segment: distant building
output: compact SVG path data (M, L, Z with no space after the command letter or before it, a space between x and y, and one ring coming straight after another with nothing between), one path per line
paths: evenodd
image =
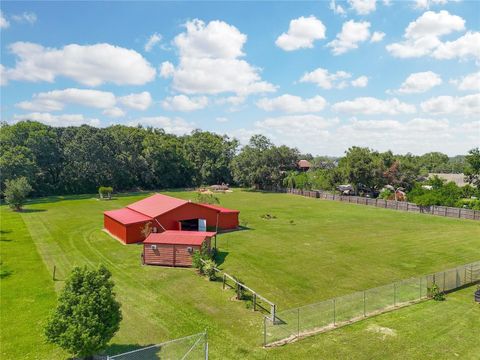
M469 184L464 181L465 177L466 176L462 173L458 174L442 173L429 173L427 177L432 178L437 175L440 179L444 179L448 182L452 182L453 181L456 185L461 187L466 185Z
M299 170L302 171L308 171L312 166L312 165L309 161L305 160L299 160L298 164L297 165Z

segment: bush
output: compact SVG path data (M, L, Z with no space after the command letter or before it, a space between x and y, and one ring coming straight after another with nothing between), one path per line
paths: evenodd
M106 198L111 199L111 195L113 191L113 189L112 187L108 187L100 186L98 190L101 199L102 199Z
M216 263L212 260L206 260L204 264L203 265L203 273L207 276L210 281L215 281L216 279L216 269L215 271Z
M198 192L196 197L198 203L207 204L218 204L220 203L219 198L214 195L213 193L209 192Z
M4 193L6 201L13 210L20 211L26 200L28 195L32 190L32 188L25 177L19 177L18 179L5 180L5 188Z
M445 295L444 293L440 291L440 289L436 283L435 282L429 290L429 293L430 297L436 301L444 301L445 299Z
M197 250L193 252L192 257L192 266L197 269L201 274L203 271L202 255L201 255L200 251Z
M59 346L76 357L90 357L104 348L118 330L121 319L120 303L116 301L113 289L114 284L111 278L111 274L103 265L95 270L91 270L86 267L74 267L59 298L57 307L45 327L45 334L48 341Z

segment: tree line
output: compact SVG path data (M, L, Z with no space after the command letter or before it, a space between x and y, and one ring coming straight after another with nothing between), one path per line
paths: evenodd
M333 189L343 183L352 184L357 192L365 188L380 189L386 184L411 190L419 177L430 172L465 172L472 183L479 182L478 167L478 149L471 150L470 155L451 158L444 154L435 152L417 156L411 154L395 155L390 151L381 153L368 148L352 147L340 158L315 157L284 145L276 146L264 135L254 135L246 146L241 147L237 139L211 132L196 130L187 135L179 136L165 133L162 129L116 125L104 128L97 128L85 125L77 127L54 127L31 121L24 121L14 124L1 123L0 128L0 171L2 175L0 186L3 194L7 181L24 177L30 185L34 196L65 194L94 193L101 186L113 187L115 191L142 189L176 188L225 183L262 189L287 186L305 188ZM300 159L308 159L314 166L307 172L298 172L297 164Z

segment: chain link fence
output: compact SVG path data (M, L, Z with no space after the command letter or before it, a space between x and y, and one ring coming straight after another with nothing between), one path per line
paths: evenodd
M428 298L433 284L436 284L441 291L446 292L480 281L480 261L472 263L432 274L399 281L397 282L363 291L356 292L351 294L296 308L277 312L274 320L268 317L264 318L264 334L263 342L265 346L272 346L284 344L303 337L326 331L361 320L365 318L415 303Z
M208 344L207 333L205 332L173 340L159 344L149 346L135 350L112 356L107 357L108 360L191 360L208 360Z

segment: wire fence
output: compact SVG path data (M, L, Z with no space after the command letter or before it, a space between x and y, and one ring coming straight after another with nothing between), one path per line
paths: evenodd
M427 275L404 280L371 289L350 294L297 308L276 312L275 320L265 316L264 321L263 342L265 346L272 346L281 345L303 337L330 330L382 313L418 302L430 297L432 285L436 284L441 291L446 292L480 281L480 261Z
M457 218L473 220L480 220L480 210L443 206L431 205L433 206L420 206L414 203L402 201L388 200L381 199L347 195L340 195L328 191L318 190L310 190L294 189L290 188L286 189L280 188L270 189L269 191L288 193L308 197L328 200L332 200L350 203L372 206L394 210L419 213L453 218Z
M112 356L107 357L108 360L156 360L160 359L165 360L208 360L208 341L207 332L197 334L173 340L159 344L153 345Z

